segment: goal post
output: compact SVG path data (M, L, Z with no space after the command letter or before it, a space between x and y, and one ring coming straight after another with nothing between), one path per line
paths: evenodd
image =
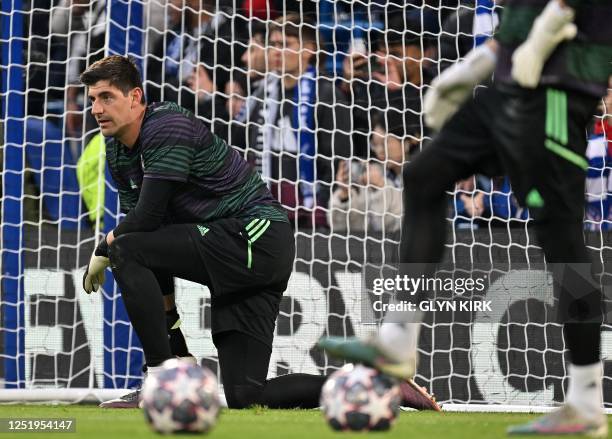
M1 109L4 138L2 180L3 193L2 199L2 325L4 352L3 356L4 382L5 388L23 388L26 384L24 375L25 363L24 348L25 344L24 321L23 258L22 252L23 234L22 202L23 186L22 177L24 162L24 152L22 147L24 143L24 69L25 65L23 61L24 41L23 27L25 14L21 0L10 2L2 2L2 36Z

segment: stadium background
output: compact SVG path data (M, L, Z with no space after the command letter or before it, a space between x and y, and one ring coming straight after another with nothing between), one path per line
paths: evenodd
M227 104L230 97L241 97L247 106L249 92L248 67L241 59L256 26L293 12L319 33L316 79L327 78L337 92L326 105L344 107L353 123L332 129L340 153L325 157L333 172L320 181L280 174L267 179L271 186L290 182L295 200L282 199L292 214L297 244L296 267L281 310L270 373L303 372L328 373L338 366L313 347L320 336L362 334L374 328L362 322L360 278L364 265L381 266L396 263L399 213L393 204L402 188L386 174L382 188L361 175L378 166L392 175L391 140L384 144L385 155L377 155L374 143L378 127L382 130L378 138L397 139L407 160L430 137L421 118L420 103L429 79L492 31L500 6L490 1L415 1L398 4L382 2L200 2L170 6L158 2L84 1L20 1L2 2L2 324L0 340L0 373L5 388L40 389L130 388L139 384L142 356L109 273L102 295L85 296L80 289L82 271L97 240L93 230L111 230L119 215L117 196L109 180L98 186L104 148L88 149L96 130L86 116L71 128L68 121L88 106L80 94L71 95L75 71L107 53L131 54L145 73L145 89L159 84L181 92L190 88L189 75L179 77L177 85L162 75L159 83L149 79L151 64L166 72L169 65L205 64L216 87L208 98L213 112L199 114L232 143L233 126L258 122L231 116ZM565 381L564 350L560 327L547 320L546 303L512 299L512 292L541 286L527 284L533 278L516 273L502 280L512 312L499 322L475 324L471 315L445 322L427 322L420 343L422 357L416 381L430 388L442 402L548 406L563 399ZM516 206L506 179L488 181L480 177L461 183L449 196L449 240L447 259L459 264L489 264L491 269L543 262L530 231L528 213ZM605 108L594 119L590 147L589 183L586 196L585 236L596 261L605 262L610 259L607 121ZM190 348L203 364L218 370L208 330L207 289L179 280L176 297ZM157 53L154 48L172 37L189 40L185 17L201 9L225 24L203 39L212 44L212 60L187 61L184 51ZM409 90L382 93L374 87L398 88L373 72L403 57L392 51L399 41L405 57L415 56L407 47L420 48L419 84L410 82L409 65L401 65ZM340 161L351 160L349 186L367 193L385 193L382 204L332 205L333 196L342 184L335 179ZM366 88L366 100L356 92L343 64L345 57L364 50L374 59L362 81ZM612 404L612 371L606 359L612 352L608 325L603 331L604 401ZM305 201L300 183L318 185L313 207ZM368 227L353 224L348 214L366 212ZM86 156L94 177L83 183L82 158ZM233 80L245 86L242 94L221 87ZM62 32L53 28L59 12L68 18ZM244 144L245 157L254 152L258 166L256 145ZM298 162L302 157L296 152L288 158ZM542 274L543 288L553 288ZM482 205L482 211L465 205Z

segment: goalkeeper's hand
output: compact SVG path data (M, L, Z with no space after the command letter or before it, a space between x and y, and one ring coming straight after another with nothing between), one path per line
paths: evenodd
M512 57L513 64L512 69L512 77L521 86L527 88L535 88L539 83L543 67L551 54L562 41L574 39L578 30L573 22L574 16L574 10L569 7L560 4L558 0L551 0L544 9L542 13L537 17L527 38L515 51Z
M108 245L106 241L106 237L104 237L94 251L83 277L83 288L85 292L89 294L93 291L97 292L100 286L103 284L105 275L104 273L106 268L111 265L108 256Z
M492 73L495 67L497 57L496 52L496 46L493 42L480 45L474 49L461 61L448 68L433 81L425 96L423 109L426 123L432 129L439 130L444 124L457 110L473 91L474 87L489 77Z

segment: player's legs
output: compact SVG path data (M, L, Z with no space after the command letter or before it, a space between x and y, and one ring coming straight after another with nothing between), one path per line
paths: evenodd
M289 224L255 220L245 223L238 220L225 221L218 229L213 222L210 226L210 231L203 235L194 237L205 261L210 261L208 268L214 296L211 311L213 339L218 351L222 380L228 404L231 408L242 408L257 404L275 408L312 408L318 406L321 387L326 379L322 375L290 374L266 381L276 321L282 296L292 271L295 252L293 232ZM242 239L231 241L230 236L238 236Z
M194 225L178 225L166 227L155 232L127 234L118 238L111 246L111 260L115 277L121 289L131 321L142 343L147 362L155 365L169 357L169 345L158 338L162 327L152 315L159 314L160 304L150 296L163 297L154 274L160 270L209 286L212 296L213 337L218 348L223 381L228 390L228 400L232 407L242 407L256 403L282 408L317 407L320 388L325 378L317 375L294 374L266 382L266 377L274 328L280 301L293 267L294 249L293 234L288 224L260 222L250 228L238 219L209 224L201 229ZM265 384L263 388L246 386L254 380ZM246 359L236 361L236 355L247 355Z
M205 270L198 260L199 256L189 233L189 225L171 225L149 233L131 233L119 237L111 244L109 254L114 276L121 290L124 303L132 324L142 344L147 365L155 367L173 356L167 334L166 319L162 290L156 276L157 272L173 273L175 276L206 284L208 280Z
M195 358L189 353L184 336L180 328L181 321L175 304L174 297L175 289L173 276L165 272L157 270L154 274L163 295L166 329L172 355L195 362ZM104 401L100 405L101 408L139 408L140 389L136 389L119 397ZM147 371L146 363L143 367L143 373Z
M271 352L271 347L258 339L238 331L227 331L215 335L213 340L218 351L219 363L226 398L229 408L244 408L257 404L264 405L273 408L314 408L319 406L319 400L320 390L326 378L320 375L298 374L290 374L267 380L268 369Z
M164 289L171 289L168 281L158 279L158 273L170 273L174 276L206 285L211 289L213 313L213 331L235 329L251 329L256 336L270 338L278 311L278 305L292 268L293 256L293 237L288 224L266 222L266 230L249 245L244 221L232 219L219 221L204 226L192 224L170 225L149 233L131 233L118 237L111 245L109 254L115 278L121 289L124 302L133 326L140 338L148 366L156 366L173 355L167 341L162 293ZM276 239L282 241L275 252L264 244ZM290 236L275 237L276 231L289 229ZM267 293L269 285L278 286L275 294ZM160 284L168 284L162 289Z
M587 163L584 155L586 148L586 128L597 106L597 99L577 93L540 87L536 91L508 90L510 104L505 108L506 118L504 126L497 126L503 158L517 196L523 205L527 205L535 221L535 231L554 276L558 299L558 315L564 326L564 338L570 354L569 376L570 380L565 407L532 423L510 429L510 433L561 433L570 431L598 436L607 434L607 427L602 408L602 369L600 359L601 291L592 278L590 262L583 236L584 189Z

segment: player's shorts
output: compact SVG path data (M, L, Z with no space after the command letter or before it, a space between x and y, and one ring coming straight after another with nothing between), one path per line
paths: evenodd
M271 221L266 219L254 219L246 222L239 219L221 219L214 222L192 225L190 234L199 254L202 269L206 271L208 280L207 285L211 292L211 326L213 335L227 331L235 330L246 333L271 346L280 303L292 271L295 254L295 247L293 231L288 223Z
M469 100L445 125L427 148L433 148L440 159L451 161L457 169L457 176L463 178L479 173L490 177L508 175L514 192L520 204L529 208L533 217L538 221L554 218L561 221L583 221L584 187L588 163L585 157L587 138L585 129L591 120L600 99L579 92L543 87L532 90L506 85L493 85L476 89L474 98Z
M222 219L211 222L198 224L175 224L164 226L152 232L128 233L117 238L123 242L123 247L131 249L130 257L136 258L153 272L163 294L173 291L173 278L177 277L205 285L211 291L211 330L213 336L226 331L238 331L250 335L271 347L281 299L293 269L295 246L293 231L289 224L262 219L255 219L248 221L237 219Z

